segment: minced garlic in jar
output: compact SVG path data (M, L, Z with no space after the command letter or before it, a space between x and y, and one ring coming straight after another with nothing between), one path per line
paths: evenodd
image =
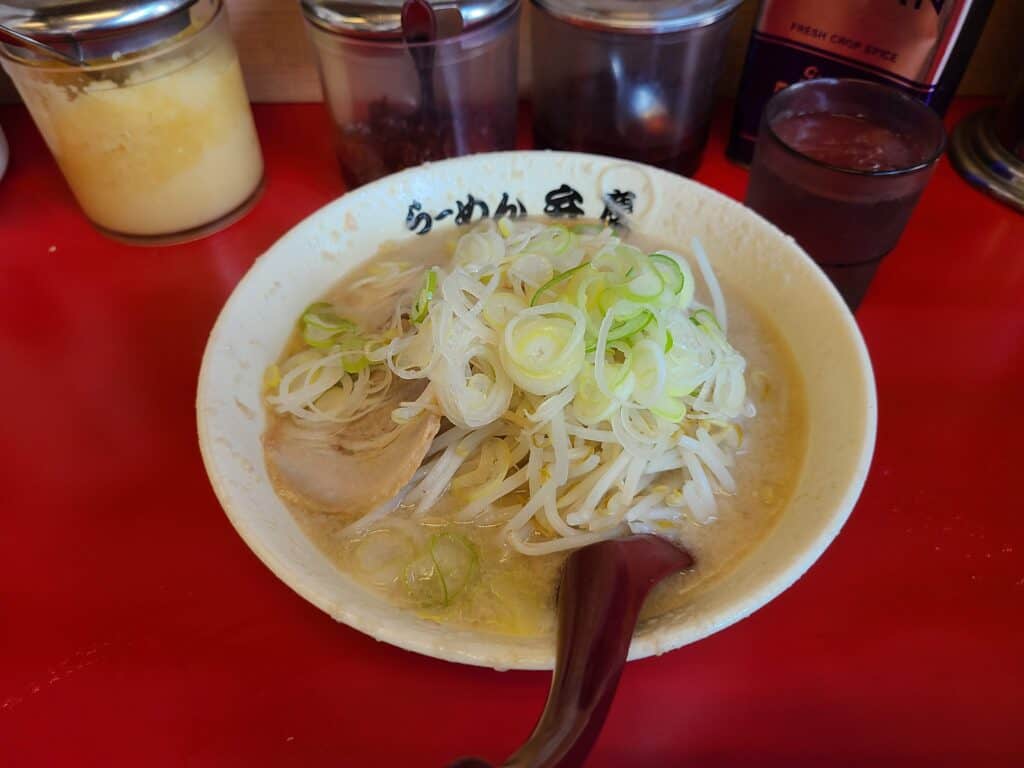
M113 234L131 237L164 237L188 233L230 215L251 198L262 180L263 162L238 61L221 11L209 25L195 34L170 43L154 55L79 69L61 65L4 61L8 70L84 212L95 224Z

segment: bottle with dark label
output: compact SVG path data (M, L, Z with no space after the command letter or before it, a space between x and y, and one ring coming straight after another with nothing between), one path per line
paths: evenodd
M995 0L769 0L763 0L747 54L727 154L743 164L750 161L763 107L775 92L795 82L819 77L867 79L895 86L933 107L941 116L949 106Z

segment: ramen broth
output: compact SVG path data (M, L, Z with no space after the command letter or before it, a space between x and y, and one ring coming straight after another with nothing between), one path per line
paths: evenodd
M362 531L352 531L353 517L325 511L305 502L272 472L274 486L307 536L339 569L395 603L425 618L497 634L529 637L550 634L554 629L556 585L567 552L528 556L503 543L499 534L503 520L455 523L438 514L411 520L402 505ZM652 592L641 615L642 622L685 605L688 593L725 571L766 535L791 495L805 454L805 408L802 386L789 348L768 319L757 313L725 280L722 285L729 312L729 341L746 359L747 394L756 407L756 417L742 420L743 438L732 469L738 492L717 495L717 516L703 526L688 518L680 541L694 556L697 564L688 572L669 577ZM340 280L322 297L365 328L380 327L393 315L397 297L376 295L356 282L391 263L436 265L448 263L458 233L441 231L395 244L385 244L377 255ZM472 542L477 551L450 600L425 604L421 596L410 591L403 566L422 542L452 533L452 540ZM630 234L623 240L651 252L661 245ZM382 573L378 566L382 551L397 567ZM418 276L402 288L410 295L418 291L421 280ZM288 346L282 359L302 345L298 336ZM372 571L362 567L371 549L375 565ZM268 412L268 419L292 418Z

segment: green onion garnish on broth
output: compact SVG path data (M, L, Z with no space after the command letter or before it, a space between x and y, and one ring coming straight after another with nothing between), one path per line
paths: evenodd
M349 456L384 445L430 418L433 424L398 494L351 524L352 536L392 531L396 538L363 539L358 557L362 567L405 585L407 599L419 607L448 606L474 584L482 567L477 545L461 531L490 530L496 542L528 556L568 550L631 531L679 537L686 526L714 520L722 495L736 492L733 470L742 421L755 415L745 387L746 360L730 343L724 298L700 241L693 239L681 249L644 252L604 225L503 219L483 222L459 237L450 258L438 265L381 261L357 281L360 292L387 297L373 324L342 303L318 302L305 309L291 353L265 374L268 405L280 416L310 428L326 446L342 438L352 441ZM376 431L358 432L383 407L388 408ZM704 303L698 301L693 263L702 278ZM427 540L412 534L421 524L435 531ZM395 400L399 384L412 395Z

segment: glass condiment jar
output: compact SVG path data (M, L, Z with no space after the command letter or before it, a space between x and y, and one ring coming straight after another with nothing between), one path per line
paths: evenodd
M336 149L343 179L352 187L423 162L481 152L514 149L516 137L517 97L518 0L456 0L431 4L437 25L428 40L407 43L410 30L403 30L402 0L380 0L370 3L353 0L302 0L302 7L318 61L325 101L333 123Z
M535 141L539 147L612 155L657 165L689 176L696 170L707 138L715 90L728 34L739 0L532 0L536 11L532 16L532 79Z
M157 0L141 3L64 2L42 6L20 16L0 18L4 26L0 57L85 214L100 230L119 239L148 243L178 242L208 234L243 215L258 196L263 175L263 162L247 96L222 0Z

